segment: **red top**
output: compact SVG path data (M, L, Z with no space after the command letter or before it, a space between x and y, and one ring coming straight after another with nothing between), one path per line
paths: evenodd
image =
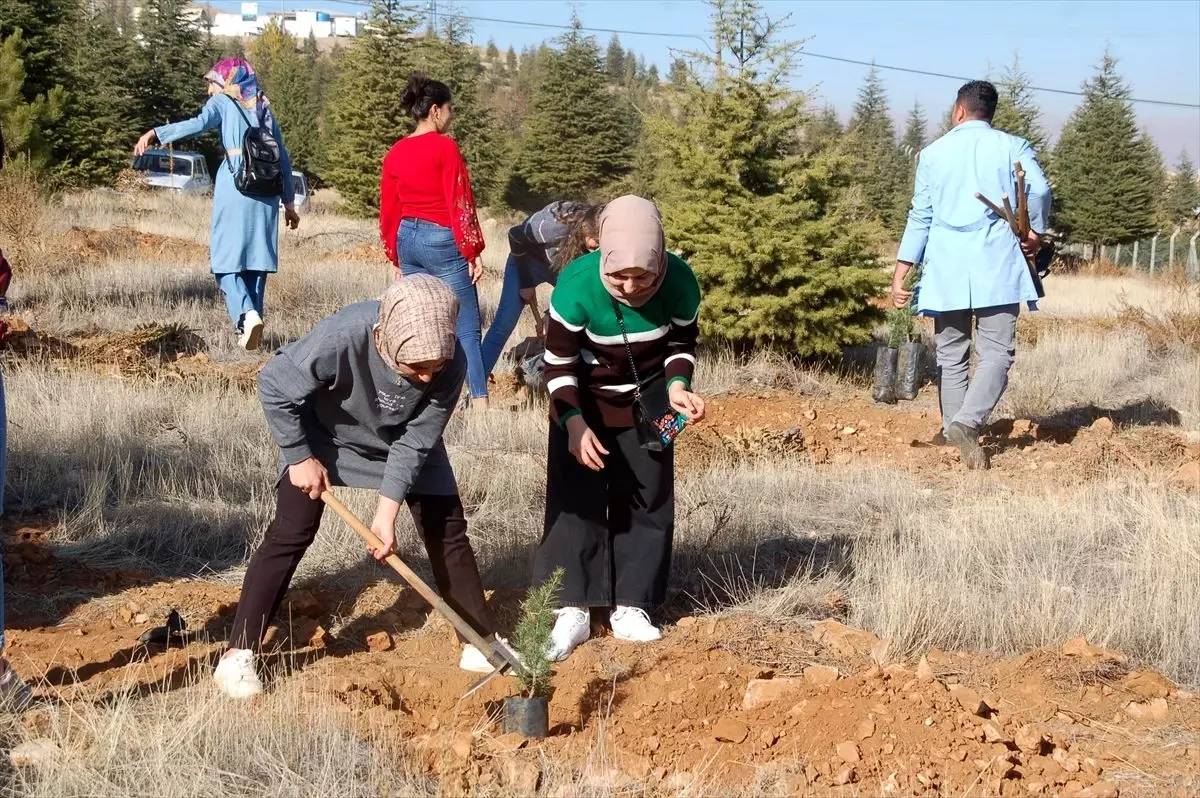
M468 171L457 144L452 138L434 131L421 135L406 137L396 142L383 160L380 203L380 232L385 251L393 264L399 264L396 248L398 229L403 218L416 218L451 228L460 253L468 260L478 257L486 246L479 224Z

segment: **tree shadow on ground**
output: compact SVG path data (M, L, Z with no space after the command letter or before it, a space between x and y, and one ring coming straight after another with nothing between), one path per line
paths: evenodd
M135 308L143 304L165 304L171 307L187 304L224 303L223 296L213 277L189 274L184 277L155 285L139 291L114 288L109 288L87 294L85 304L77 309L122 307ZM42 305L61 305L60 291L34 287L23 293L13 304L13 312L19 314L35 309Z

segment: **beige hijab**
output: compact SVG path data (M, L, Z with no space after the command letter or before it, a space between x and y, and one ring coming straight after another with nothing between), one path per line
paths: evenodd
M607 291L620 303L634 307L640 307L657 292L665 279L667 268L665 240L660 212L652 202L637 196L626 195L607 203L599 221L599 240L601 255L601 279ZM640 268L655 275L655 281L639 294L632 297L622 296L610 282L610 276L630 268Z
M453 359L456 347L456 323L459 310L459 299L443 281L429 275L418 274L400 278L391 284L380 299L379 320L374 332L376 346L385 363L395 371L399 364L412 364Z

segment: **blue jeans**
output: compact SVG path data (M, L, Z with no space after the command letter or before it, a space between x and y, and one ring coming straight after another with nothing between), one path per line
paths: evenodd
M242 328L242 320L247 311L254 310L259 314L260 318L264 317L264 305L265 289L268 273L260 271L246 271L238 273L222 273L214 274L218 285L223 293L229 314L239 332Z
M402 220L398 235L397 247L403 275L426 274L439 278L449 286L459 298L460 304L456 333L467 359L467 385L471 398L487 398L487 372L484 368L481 347L481 322L477 290L470 278L468 262L459 251L452 232L449 228L426 221L407 218Z
M518 272L514 258L510 255L506 263L501 294L495 316L482 342L482 357L484 372L490 375L493 371L505 345L516 326L524 307L524 303L520 295L520 284Z

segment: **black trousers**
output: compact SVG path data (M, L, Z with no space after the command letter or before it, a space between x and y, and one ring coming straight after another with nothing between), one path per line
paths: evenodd
M625 605L650 610L665 601L674 531L674 493L673 446L660 453L641 449L634 429L609 430L592 426L608 453L603 471L595 472L580 464L569 451L569 435L558 424L550 424L547 475L547 500L544 535L535 556L534 577L536 585L545 582L557 568L565 569L560 601L563 606L602 607Z
M284 477L278 486L276 515L250 562L243 583L229 644L231 648L258 649L267 629L277 613L300 560L313 541L319 528L325 505L294 486ZM406 499L415 525L425 544L438 590L445 602L485 638L494 633L494 626L487 607L476 561L467 534L467 524L460 498L456 496L411 495Z

